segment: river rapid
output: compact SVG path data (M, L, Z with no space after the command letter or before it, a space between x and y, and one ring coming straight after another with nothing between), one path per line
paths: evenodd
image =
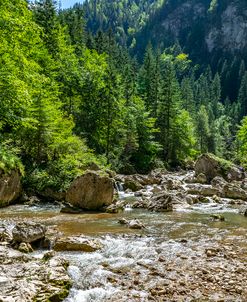
M239 209L236 205L222 204L211 202L176 208L174 212L162 213L152 212L142 209L133 209L128 205L123 212L117 214L99 213L64 214L60 212L61 206L52 204L26 205L16 205L1 210L0 219L14 225L15 221L36 221L54 227L66 236L79 235L83 234L100 240L103 245L102 249L93 253L71 252L60 252L61 256L69 261L68 272L73 281L73 286L64 302L73 302L134 301L247 301L247 242L246 238L247 218L239 214ZM142 222L145 228L141 230L134 230L118 223L120 218L137 219ZM134 195L121 192L121 198L133 202ZM219 214L224 215L225 221L216 221L212 218L211 214ZM38 251L32 254L41 258L45 251Z

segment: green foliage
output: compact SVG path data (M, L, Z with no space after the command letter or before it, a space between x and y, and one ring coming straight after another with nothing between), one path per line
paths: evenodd
M24 167L20 159L17 155L19 152L20 151L16 148L11 147L11 144L9 144L6 142L2 144L0 142L0 172L1 170L5 173L9 173L12 170L19 170L22 175L24 175Z
M247 164L247 117L246 117L241 121L241 125L237 134L238 140L239 140L240 148L238 156L241 163L246 166Z

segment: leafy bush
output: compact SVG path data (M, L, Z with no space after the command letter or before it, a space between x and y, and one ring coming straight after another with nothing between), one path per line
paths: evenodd
M22 164L22 163L17 154L19 153L18 150L19 149L12 148L6 144L0 144L0 170L2 170L6 173L9 173L11 170L18 169L23 176L24 172L24 167Z

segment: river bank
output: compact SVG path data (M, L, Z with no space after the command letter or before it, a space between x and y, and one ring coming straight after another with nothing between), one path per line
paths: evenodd
M24 273L33 265L43 271L50 267L62 275L54 275L53 281L61 278L68 281L53 288L53 294L64 288L69 290L67 298L57 295L55 301L77 302L102 301L238 301L247 301L247 242L246 238L247 220L240 212L246 207L246 200L225 198L210 194L207 197L205 192L211 192L214 185L194 183L192 193L191 189L191 172L180 172L164 174L159 184L145 185L135 192L126 189L119 192L120 199L114 204L123 209L115 213L82 212L78 214L61 213L61 204L36 203L23 205L15 205L1 209L0 217L2 225L8 226L10 230L21 221L39 223L46 226L49 232L65 238L84 236L99 243L100 248L92 252L59 251L51 254L48 263L42 260L46 252L50 253L48 248L40 248L18 260L18 267L25 265ZM48 276L39 281L34 277L28 280L28 274L5 273L15 272L16 260L11 256L17 253L8 243L1 242L1 256L9 261L0 263L1 274L6 278L0 282L2 301L18 301L18 296L24 301L47 301L47 295L42 297L46 288L41 286L43 280L47 280L47 286L51 289ZM160 207L155 211L147 205L153 204L157 195L166 193L177 198L171 199L172 211ZM130 221L139 221L144 227L140 229L133 229L118 222L123 219ZM34 296L26 295L18 284L25 284L29 291L34 288ZM12 291L10 285L13 281L16 289ZM60 263L67 263L68 267ZM38 295L40 300L35 300ZM31 261L24 257L30 257ZM39 276L45 275L39 272Z

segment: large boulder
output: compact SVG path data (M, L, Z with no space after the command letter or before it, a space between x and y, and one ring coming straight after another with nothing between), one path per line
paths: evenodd
M238 199L246 201L247 199L247 192L241 188L241 187L236 184L226 184L222 189L222 196L226 198L233 199Z
M113 201L114 187L114 180L105 175L101 175L99 172L90 171L74 180L70 187L66 193L66 201L72 205L83 209L90 210L99 210L106 206L110 205Z
M103 247L99 240L95 239L88 238L84 236L73 236L75 237L60 238L56 241L54 247L53 247L55 251L72 251L89 252L93 252L102 248Z
M173 211L175 205L179 205L185 203L186 201L178 195L166 191L157 194L152 197L147 207L150 210L158 212L168 212Z
M186 187L187 193L192 195L209 196L220 195L220 190L217 188L210 185L194 184L187 184Z
M4 173L1 169L0 172L0 207L8 206L10 204L19 198L21 194L21 175L19 171L17 170L13 170L9 173Z
M239 180L241 180L245 178L245 174L243 170L230 162L223 159L221 159L211 154L202 154L198 159L195 165L195 175L197 176L201 174L205 175L208 183L217 176L220 176L230 181Z
M46 230L47 230L46 226L42 225L38 223L26 222L23 222L19 223L14 227L12 231L13 239L14 242L19 242L19 243L23 242L27 243L31 243L45 238Z

